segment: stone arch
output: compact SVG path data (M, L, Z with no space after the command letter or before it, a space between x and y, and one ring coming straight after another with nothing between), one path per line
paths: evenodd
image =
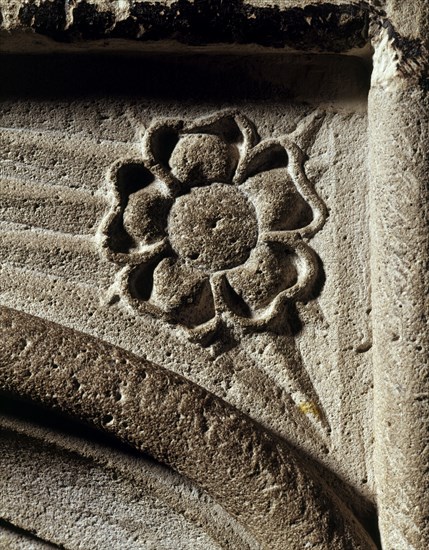
M373 548L371 540L346 507L332 495L310 466L305 466L294 449L267 432L238 410L194 383L117 347L81 333L21 312L2 307L0 311L2 339L0 367L0 384L4 390L71 415L108 432L139 450L143 451L192 480L204 489L229 513L254 535L263 548L276 549L297 548L330 549Z

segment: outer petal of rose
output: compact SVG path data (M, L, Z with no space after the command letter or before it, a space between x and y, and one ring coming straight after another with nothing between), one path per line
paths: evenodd
M153 274L153 289L150 299L151 303L158 307L164 312L173 314L178 321L189 327L197 326L206 322L215 316L214 303L208 276L202 272L186 265L182 262L173 258L165 258L156 267Z
M157 165L161 165L168 166L168 162L171 152L178 140L180 132L183 126L183 121L179 119L162 119L156 121L151 124L144 134L142 143L143 151L143 157L150 167Z
M270 170L274 168L287 166L288 162L288 155L286 149L281 145L277 139L267 139L244 151L240 165L235 174L233 182L238 185L242 184L247 178L264 171Z
M235 172L239 174L242 170L241 166L249 151L256 145L258 138L256 131L252 123L244 116L236 110L225 110L189 123L184 123L183 132L194 133L211 133L219 136L227 143L233 145L236 150L237 162Z
M155 186L151 185L130 195L123 216L123 224L125 229L137 246L153 244L166 236L167 219L172 203L172 199L162 194Z
M208 185L215 182L220 183L230 183L233 177L239 158L239 152L237 146L226 141L220 136L208 133L188 133L180 136L180 138L170 157L170 164L171 172L181 183L189 187Z
M228 146L230 159L231 171L240 170L242 159L246 157L247 151L255 145L258 139L255 129L248 119L235 110L228 110L195 120L189 121L184 121L177 119L167 119L157 121L150 126L143 137L143 157L158 178L164 181L174 195L180 194L183 190L183 185L187 183L182 181L178 174L171 170L170 159L180 138L197 134L217 136ZM189 182L192 186L200 182ZM232 179L232 172L226 179ZM189 159L184 159L186 165ZM204 183L212 183L211 180Z
M310 224L313 218L313 210L297 189L287 167L280 167L259 173L247 179L241 187L250 197L257 211L260 231L290 231L297 230Z
M288 136L280 136L280 138L265 140L249 151L240 168L236 173L234 180L234 184L241 184L252 177L263 171L271 171L277 168L287 168L288 175L292 180L299 195L311 210L311 217L303 215L299 223L287 224L270 230L279 231L297 231L298 235L308 237L313 235L322 227L326 220L327 214L326 206L316 192L313 186L306 176L304 168L305 154ZM298 208L299 216L303 212ZM289 225L296 226L290 229Z
M253 125L248 119L236 110L225 110L209 116L201 118L191 122L185 122L183 128L183 133L210 133L215 134L223 138L226 142L238 144L246 151L254 146L257 142L257 135Z
M123 225L123 220L124 206L128 201L129 194L138 190L144 189L151 185L154 180L154 176L146 167L139 158L123 158L114 162L109 168L107 176L110 181L113 193L113 199L109 213L104 219L100 228L100 233L102 236L102 246L110 260L121 263L128 256L129 249L135 245L132 238L126 231Z
M297 272L291 256L283 245L274 244L259 244L253 251L246 263L240 267L230 271L227 275L228 282L237 296L243 303L244 309L248 308L249 312L267 307L276 297L280 292L294 285L297 279Z
M142 148L143 158L157 178L164 183L173 195L176 196L180 194L182 186L180 181L172 174L169 164L170 157L179 140L181 130L183 126L183 121L179 119L166 119L156 121L148 128L143 137L142 144Z

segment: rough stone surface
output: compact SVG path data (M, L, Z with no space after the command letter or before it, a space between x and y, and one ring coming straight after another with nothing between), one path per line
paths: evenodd
M263 0L132 2L31 0L24 2L0 0L0 69L6 77L0 93L0 448L0 546L7 548L186 548L349 549L426 550L429 544L427 367L428 135L429 8L424 2L267 1Z
M102 40L146 42L175 41L194 46L210 44L256 44L267 47L340 52L365 45L368 22L368 10L364 2L334 2L283 1L278 3L256 0L230 0L227 4L220 0L196 0L121 2L112 2L104 0L81 0L75 3L65 3L60 0L31 0L27 2L17 2L13 0L2 0L2 15L3 28L13 34L6 47L18 48L24 44L42 48L46 46L45 37L64 43ZM37 35L31 40L19 36L20 31L30 29Z

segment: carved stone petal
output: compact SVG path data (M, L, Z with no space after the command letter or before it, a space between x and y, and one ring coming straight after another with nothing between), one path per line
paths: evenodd
M312 209L298 191L286 167L282 167L263 172L251 177L242 185L242 189L248 193L257 210L260 230L295 230L306 226L312 221L313 215Z
M282 291L294 285L297 279L296 269L284 247L280 245L273 245L261 244L254 249L248 261L241 267L227 274L227 278L231 286L238 296L253 310L264 308Z
M148 164L166 184L175 195L179 194L183 185L188 186L205 185L216 182L230 183L237 168L249 149L257 143L257 135L253 126L247 118L235 111L228 110L193 121L186 121L178 119L171 119L159 120L148 129L143 138L143 154Z
M166 234L167 219L168 213L172 203L171 199L163 195L154 187L145 188L133 194L129 197L128 204L124 212L124 228L137 244L151 244L163 238Z
M152 303L167 313L172 313L183 324L189 327L197 326L213 318L215 314L213 298L208 277L200 271L172 258L165 258L156 266L153 276L153 291L151 297Z
M248 152L258 143L258 136L254 126L247 118L237 111L231 110L226 110L198 120L185 122L183 128L183 133L187 133L196 134L197 133L216 136L227 144L229 149L231 171L229 175L229 179L234 179L234 173L241 173L242 169L242 163L246 159ZM219 182L226 182L226 179L218 179ZM210 157L214 158L214 151Z
M228 183L232 179L233 173L237 165L239 154L236 146L228 143L221 137L211 134L198 133L200 134L186 134L180 138L176 146L171 155L169 163L172 170L172 174L180 181L192 186L197 185L204 185L216 182Z
M237 111L231 110L226 110L197 120L185 122L183 129L184 133L205 133L217 135L227 142L232 144L241 145L244 151L256 145L258 138L254 126L247 118Z

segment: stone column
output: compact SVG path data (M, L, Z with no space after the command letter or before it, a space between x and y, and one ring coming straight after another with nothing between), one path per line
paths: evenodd
M429 421L429 380L428 337L429 274L428 265L429 240L428 221L429 145L428 58L423 40L428 31L424 15L428 8L414 1L411 6L407 3L406 18L400 6L392 6L393 19L383 18L376 23L374 66L369 102L369 125L371 189L371 220L372 292L374 339L374 392L375 458L374 462L382 546L384 550L421 549L429 547L429 448L428 443Z

